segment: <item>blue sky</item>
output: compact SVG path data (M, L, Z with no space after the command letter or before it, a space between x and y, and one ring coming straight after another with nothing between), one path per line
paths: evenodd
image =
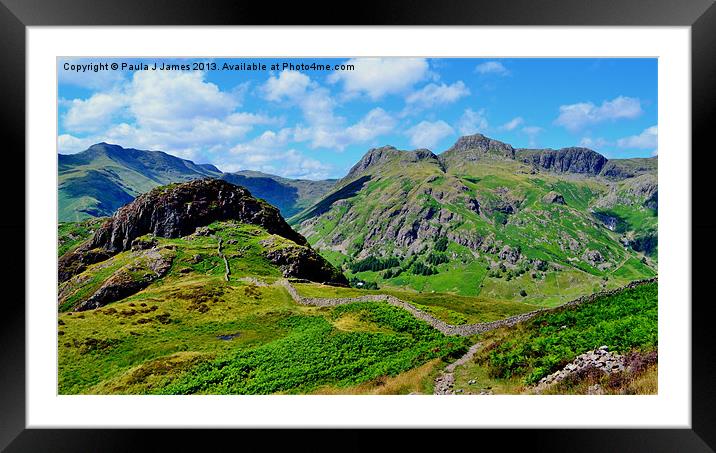
M222 171L257 170L289 177L316 179L342 176L370 148L389 144L401 149L428 148L439 154L449 148L458 137L479 132L517 147L559 148L569 146L587 146L611 158L652 156L657 154L657 59L433 59L411 58L321 59L171 59L59 59L58 64L58 144L60 154L77 153L100 141L136 148L160 150L201 163L215 163ZM217 70L115 70L80 72L64 69L64 64L116 63L171 64L190 64L203 61L217 64ZM352 64L355 70L270 70L272 64ZM218 70L226 63L234 65L242 62L266 64L267 70Z

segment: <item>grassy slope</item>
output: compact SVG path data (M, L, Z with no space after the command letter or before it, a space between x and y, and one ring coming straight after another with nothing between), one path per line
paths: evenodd
M619 242L619 232L612 232L600 224L589 212L598 199L610 192L607 182L595 179L557 176L549 173L531 175L523 165L512 161L485 159L474 164L466 163L446 174L431 162L381 167L357 194L332 207L312 224L304 224L299 228L327 259L337 266L350 261L362 250L364 233L369 229L384 229L387 216L373 213L382 213L387 207L398 208L408 205L424 206L432 205L458 214L463 219L448 226L455 231L492 238L512 247L518 247L526 258L551 262L562 268L564 272L542 278L532 278L530 271L508 282L504 272L498 277L489 275L487 268L499 261L495 253L481 253L477 259L469 249L453 243L449 246L450 262L438 266L439 274L427 276L404 272L397 277L383 279L383 272L362 272L354 275L344 266L347 275L378 283L380 287L403 287L425 292L448 292L464 295L523 300L519 290L526 290L528 301L548 306L555 305L587 292L620 286L629 281L655 275L654 263L621 269L625 263L639 260L640 254L624 248ZM508 195L522 201L519 213L508 216L498 213L478 215L466 207L467 196L489 201L501 199L496 190L507 191ZM620 205L615 207L635 230L655 228L657 219L640 207ZM433 197L424 194L424 189L450 194L460 186L466 186L468 190L464 195L445 197L450 200L441 204ZM583 258L586 249L599 251L611 267L601 269ZM564 195L567 206L543 203L542 199L550 190ZM375 250L375 255L395 253L394 245L382 242ZM307 218L305 212L291 220L295 225ZM350 244L344 241L336 245L336 238L351 238ZM577 244L577 249L570 249L569 244Z
M580 354L603 345L608 345L612 350L623 354L633 350L648 351L657 348L657 319L658 283L650 283L573 308L562 309L542 315L509 329L504 328L485 334L481 339L484 347L475 355L474 360L456 370L456 389L470 390L490 388L496 393L520 393L526 390L526 385L532 384L548 374L562 368ZM478 382L470 386L467 382L473 379Z
M283 288L271 286L261 287L241 279L246 276L258 277L269 283L281 276L280 271L262 257L260 241L269 236L257 226L217 223L211 226L224 240L224 253L229 260L232 272L230 282L223 281L224 266L216 253L216 239L206 236L188 239L159 239L159 246L174 246L176 255L170 273L137 294L99 309L82 312L60 312L59 317L59 390L60 394L87 393L237 393L307 392L325 385L343 387L361 384L383 376L395 376L434 359L458 353L465 348L465 340L446 337L400 309L383 304L363 304L327 309L300 306L294 303ZM91 266L84 274L90 278L76 288L75 302L92 293L113 270L131 260L131 252L123 252L104 264ZM240 380L236 377L247 367L252 371Z

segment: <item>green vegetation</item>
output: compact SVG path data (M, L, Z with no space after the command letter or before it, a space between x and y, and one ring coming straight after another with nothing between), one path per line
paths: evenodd
M636 349L651 350L657 347L657 307L658 283L649 283L619 292L573 308L560 309L537 317L512 329L505 329L492 335L492 342L476 356L476 361L488 368L490 377L504 379L519 378L526 384L532 384L548 374L561 368L580 354L607 344L610 350L623 353Z
M400 264L397 258L392 257L383 259L377 258L373 256L369 256L350 265L351 272L356 273L370 270L371 271L378 271L398 266Z
M83 242L87 240L107 218L92 218L79 222L60 222L58 226L58 257L75 248Z
M446 337L400 309L377 303L356 303L334 309L331 318L335 319L346 313L356 313L379 326L391 329L392 333L346 332L336 330L327 319L319 316L292 316L283 320L279 325L289 330L286 336L260 347L201 365L191 374L166 388L169 393L201 393L260 394L282 392L306 392L328 383L340 386L354 385L381 376L394 376L435 357L455 355L465 350L465 341Z

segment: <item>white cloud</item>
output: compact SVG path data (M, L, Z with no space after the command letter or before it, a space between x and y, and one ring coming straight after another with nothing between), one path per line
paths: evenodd
M524 120L523 118L518 116L509 121L501 126L500 127L501 130L510 131L512 131L523 124L524 124Z
M600 137L595 138L587 137L583 137L580 141L579 145L588 148L593 149L598 151L608 146L612 146L612 142Z
M366 114L360 121L346 129L346 135L350 138L351 142L367 142L381 135L387 134L393 130L396 124L395 119L381 108L375 108Z
M128 89L130 109L139 125L157 130L173 131L179 128L186 128L198 118L213 118L222 117L231 113L239 104L238 100L230 93L221 91L217 85L203 80L204 74L200 72L157 71L137 71Z
M242 170L255 170L292 178L323 179L327 178L331 172L332 166L325 164L314 158L308 157L293 148L286 150L282 148L293 140L294 131L289 128L284 128L278 132L267 131L249 142L236 145L227 153L221 155L216 165L224 171L231 172Z
M80 138L67 134L62 134L58 136L58 150L60 154L74 154L86 150L90 145L103 141L92 138Z
M381 108L376 108L368 112L363 118L353 125L347 125L345 118L335 114L334 110L337 104L330 94L329 90L313 81L307 76L294 71L284 71L278 77L272 76L263 89L267 99L288 101L299 108L302 112L305 124L297 124L292 133L293 140L298 142L309 141L311 148L331 148L337 150L343 150L347 146L354 143L362 143L389 132L395 127L395 120Z
M411 88L418 82L428 77L429 73L429 65L426 59L422 58L358 58L348 60L346 64L354 65L355 69L351 71L345 70L332 73L327 79L329 83L343 82L343 91L349 95L365 94L375 101L388 94L397 94L405 92Z
M483 133L487 130L489 125L483 108L476 112L469 108L466 109L458 122L457 127L461 135L471 135L479 132Z
M642 131L639 135L635 135L618 139L617 142L617 146L621 148L653 149L657 147L658 143L658 126L653 126Z
M603 101L601 105L597 106L591 102L585 102L567 105L563 105L559 107L560 114L554 123L564 127L570 131L575 132L581 129L585 126L595 124L609 120L628 119L632 119L637 117L643 113L639 99L622 96L609 100Z
M452 127L442 120L439 120L434 122L423 121L412 127L406 131L406 135L410 138L411 145L417 148L433 148L443 139L455 133Z
M113 118L127 106L125 94L117 92L103 93L99 92L86 99L76 99L69 101L64 101L68 106L68 110L64 115L62 120L64 125L67 130L75 132L91 132L96 131L110 124Z
M274 101L279 101L285 98L294 99L304 94L307 89L311 85L311 81L309 77L298 71L290 71L286 70L281 72L278 77L271 75L263 87L264 96L267 100Z
M58 141L59 151L63 153L79 152L94 143L105 141L142 149L159 149L186 158L205 158L201 153L221 148L225 149L238 140L243 139L256 125L272 125L280 123L280 119L261 114L235 111L247 86L242 84L230 91L221 91L217 85L204 81L204 74L200 72L152 71L137 71L131 81L110 91L96 93L86 100L78 99L62 102L69 107L63 118L63 124L70 134L63 134ZM78 138L75 133L90 133L86 137Z
M428 108L439 105L452 103L463 97L470 95L470 91L461 80L450 85L430 83L421 89L412 93L406 97L406 104L420 108Z
M510 73L505 66L501 62L495 61L487 61L476 66L475 71L481 74L488 74L507 75Z

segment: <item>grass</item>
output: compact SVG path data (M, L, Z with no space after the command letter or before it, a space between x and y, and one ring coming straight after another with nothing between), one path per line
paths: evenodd
M74 249L89 238L106 219L106 218L99 217L77 222L60 222L58 226L58 257Z
M254 349L235 353L198 366L191 375L185 375L166 388L167 393L260 394L281 392L304 393L324 384L333 383L338 386L355 385L384 375L393 376L419 365L433 358L457 354L465 349L465 341L446 337L400 309L383 304L359 303L334 308L333 317L348 312L357 313L373 322L390 328L396 333L345 332L334 329L323 316L291 316L279 323L290 331L286 336Z
M449 293L526 302L543 306L554 306L582 294L620 286L631 280L655 275L655 252L646 265L618 269L628 260L641 258L641 253L622 247L620 231L610 231L597 220L592 211L601 212L596 206L616 186L622 204L610 208L609 212L620 216L631 232L655 230L657 219L653 210L640 207L641 201L633 196L627 197L620 185L593 178L560 176L547 172L531 175L525 172L526 167L518 162L486 158L477 164L468 162L459 163L446 173L427 161L408 165L397 164L376 167L369 182L359 190L350 192L351 197L333 205L326 199L317 217L301 225L312 213L294 219L294 224L327 259L346 270L355 262L369 254L378 258L406 256L407 248L396 245L388 231L397 231L395 213L402 212L402 226L418 220L422 226L439 226L442 236L448 232L470 238L479 237L496 248L473 250L450 242L450 262L437 266L438 274L418 275L408 271L385 280L383 272L346 272L347 276L377 283L380 288L394 287L423 292ZM522 258L518 266L528 267L528 277L535 268L529 261L543 260L565 272L549 279L521 278L511 282L488 274L488 264L503 262L498 253L505 246L520 250ZM436 239L422 236L423 247L412 247L411 252L419 263L424 263L434 247ZM548 192L557 192L564 197L565 205L548 203L542 200ZM509 215L499 210L506 200L511 200L517 212ZM436 212L451 212L457 216L449 222L440 222ZM589 262L587 251L599 251L602 262ZM468 204L473 197L480 201L480 213ZM418 212L425 212L429 207L434 217L419 219ZM404 262L401 268L410 269Z
M625 353L635 348L649 350L657 348L657 311L658 289L657 283L649 283L608 296L601 297L595 301L572 308L561 309L539 316L512 329L498 331L492 334L490 344L476 355L476 361L486 366L491 377L502 378L520 378L526 384L531 384L550 373L561 368L580 354L603 345L608 345L613 352Z
M159 394L190 393L307 393L324 386L340 389L394 377L441 357L454 356L465 350L464 339L447 337L400 309L379 303L358 304L330 309L297 306L280 287L256 287L259 297L248 297L242 286L204 277L186 282L170 282L99 310L60 314L59 359L59 393L64 394L82 393ZM206 302L208 311L196 310L195 300L208 292L213 298ZM218 337L230 334L236 335L229 342ZM211 287L221 288L221 292L211 291Z
M336 395L340 394L361 395L391 395L420 394L433 394L433 384L435 377L439 374L446 364L442 359L432 359L424 364L394 376L380 376L364 383L353 386L341 387L330 385L321 386L312 392L312 394L323 395Z
M534 310L539 307L530 304L484 297L463 296L449 293L421 293L398 288L384 287L379 290L363 290L352 288L333 287L311 283L298 283L293 285L301 296L307 297L328 298L349 298L375 294L389 294L412 304L439 319L451 324L459 324L487 322Z

